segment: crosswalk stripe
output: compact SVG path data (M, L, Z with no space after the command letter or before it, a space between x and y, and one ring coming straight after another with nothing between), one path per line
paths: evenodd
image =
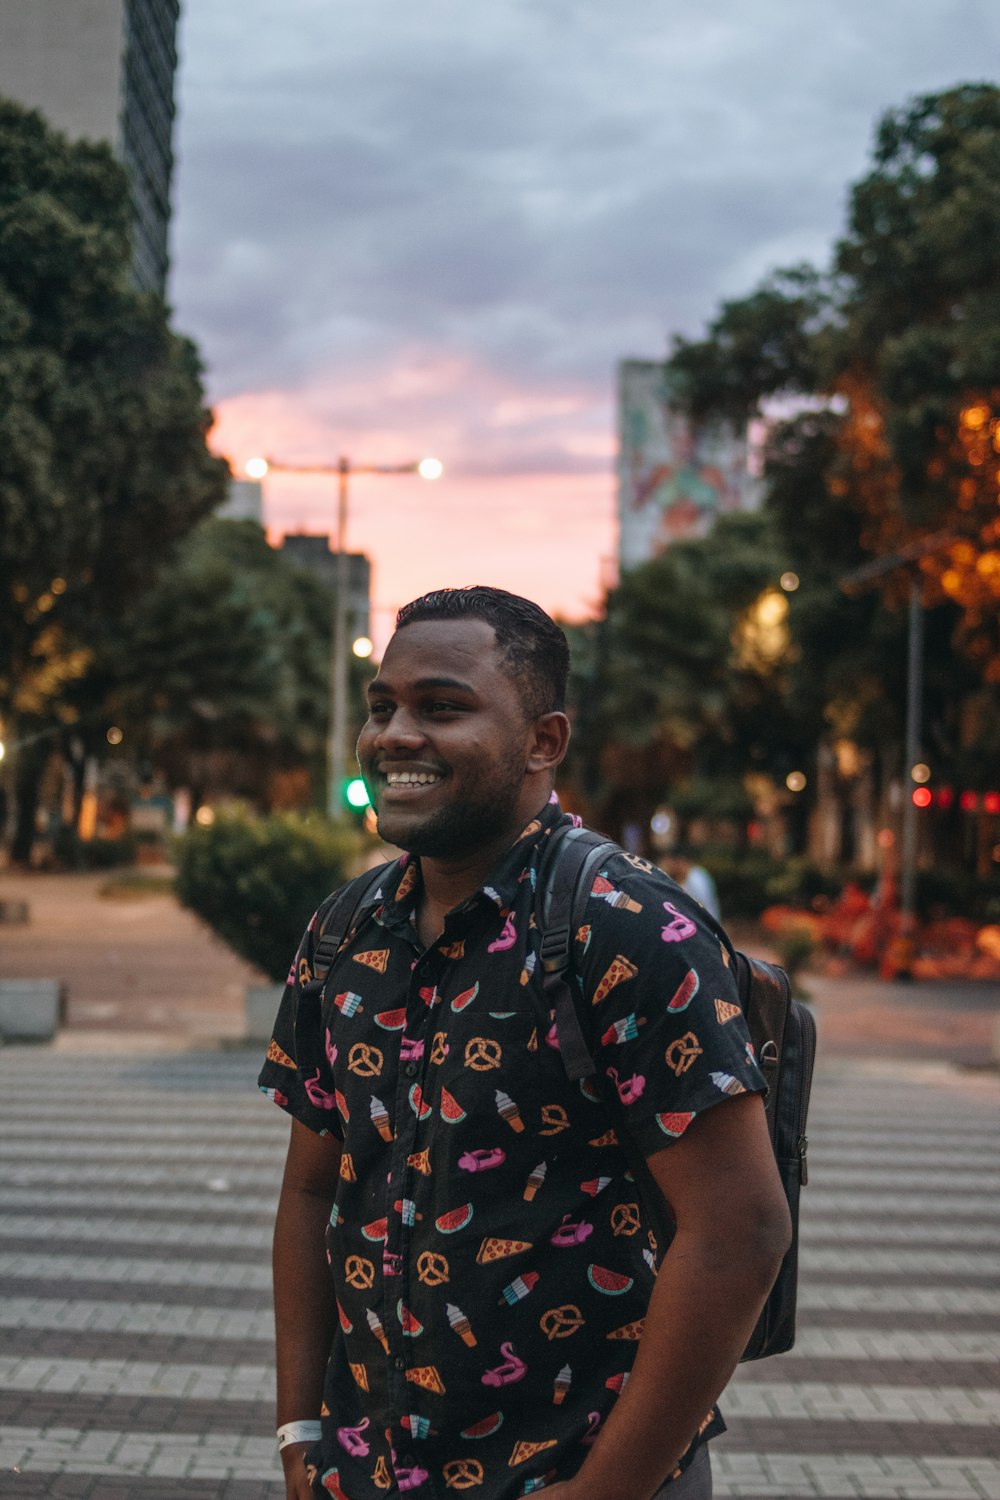
M265 1264L240 1264L207 1259L71 1255L0 1252L0 1274L15 1279L50 1280L69 1285L75 1281L113 1282L124 1285L149 1283L167 1287L226 1287L267 1292L271 1276ZM827 1283L812 1277L800 1286L798 1300L801 1309L895 1312L925 1312L1000 1316L1000 1290L948 1285L925 1287Z
M994 1388L944 1387L931 1385L925 1388L883 1385L829 1384L807 1381L792 1383L769 1382L741 1383L737 1380L730 1384L719 1401L728 1418L739 1419L779 1418L783 1421L917 1422L974 1426L1000 1426L1000 1390Z
M192 1252L210 1252L229 1247L267 1251L272 1235L271 1225L211 1225L203 1228L183 1222L160 1222L103 1214L99 1216L34 1216L29 1224L16 1215L0 1214L0 1247L5 1239L23 1237L29 1232L50 1244L64 1241L105 1243L112 1247L119 1242L160 1247L179 1244ZM856 1272L869 1274L936 1275L943 1277L996 1277L1000 1282L1000 1252L984 1251L862 1247L848 1249L841 1246L821 1248L813 1242L801 1251L801 1267L813 1278L824 1272Z
M38 1473L90 1474L110 1478L136 1476L156 1480L279 1480L281 1472L273 1437L261 1438L220 1430L209 1434L75 1429L61 1422L58 1427L33 1428L18 1426L0 1426L0 1468Z
M0 1461L5 1469L24 1468L36 1473L70 1473L118 1478L141 1475L152 1480L278 1480L280 1471L272 1440L219 1431L210 1434L84 1431L60 1424L58 1429L8 1425L0 1428ZM885 1456L864 1450L817 1456L770 1449L764 1454L716 1446L713 1461L716 1494L721 1497L787 1494L821 1494L828 1500L883 1500L886 1495L994 1497L1000 1490L1000 1460L925 1455Z
M118 1300L88 1300L85 1304L74 1299L8 1296L0 1301L0 1329L45 1332L136 1335L167 1335L179 1340L187 1338L221 1341L258 1341L270 1348L272 1337L270 1313L196 1305ZM816 1329L805 1327L798 1332L794 1348L795 1359L841 1359L861 1362L903 1360L911 1362L959 1361L969 1363L1000 1364L1000 1333L940 1332L838 1328Z
M271 1313L169 1303L89 1300L84 1303L71 1298L45 1298L9 1296L0 1300L0 1327L9 1330L56 1331L99 1334L104 1333L127 1335L166 1335L178 1339L190 1338L235 1341L259 1340L270 1345L272 1338ZM954 1358L983 1358L987 1356L968 1353Z
M1000 1389L938 1386L921 1387L844 1383L794 1382L741 1383L736 1379L719 1400L732 1419L779 1418L783 1421L919 1422L973 1426L1000 1426ZM9 1391L75 1396L182 1398L193 1401L267 1402L273 1398L274 1372L265 1364L228 1365L157 1361L29 1357L0 1358L0 1386Z
M917 1452L904 1458L860 1451L810 1455L769 1450L764 1454L716 1446L712 1462L714 1493L720 1497L772 1497L776 1495L822 1495L825 1500L884 1500L888 1497L950 1497L954 1500L980 1500L1000 1494L1000 1460L925 1456Z

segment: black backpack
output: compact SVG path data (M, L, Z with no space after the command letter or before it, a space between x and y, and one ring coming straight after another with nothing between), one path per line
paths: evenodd
M782 969L736 952L738 994L758 1062L769 1086L765 1109L772 1144L792 1220L793 1238L742 1359L752 1360L787 1351L794 1342L797 1271L799 1191L806 1182L806 1119L815 1052L816 1024L809 1008L791 999L788 978ZM616 844L587 829L566 827L554 830L544 850L536 884L536 920L542 934L541 955L544 991L554 1012L561 1056L570 1080L593 1076L612 1115L621 1110L616 1093L607 1088L588 1047L572 977L572 936L581 923L596 869L612 855L622 852ZM324 980L335 956L368 901L372 902L387 865L381 865L352 880L333 895L321 916L312 962L316 980ZM629 1164L638 1184L644 1188L647 1213L661 1247L667 1245L674 1231L661 1197L639 1152Z
M790 996L789 980L783 969L736 952L736 973L739 997L758 1063L770 1087L764 1107L772 1146L791 1215L793 1238L742 1359L752 1360L787 1351L794 1343L797 1272L799 1193L807 1181L806 1121L816 1044L816 1024L810 1009ZM612 1114L621 1110L615 1091L608 1088L591 1054L577 1000L578 986L572 982L572 939L583 920L595 873L610 856L621 853L620 847L584 827L554 829L543 855L536 886L536 920L542 934L541 955L545 991L552 1005L562 1058L570 1079L594 1078ZM634 1152L633 1174L646 1191L644 1204L660 1245L666 1245L674 1232L664 1203L641 1156Z

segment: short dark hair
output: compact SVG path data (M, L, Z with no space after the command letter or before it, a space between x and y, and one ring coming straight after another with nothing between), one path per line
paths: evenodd
M480 585L432 591L402 607L396 617L396 630L421 621L478 618L492 626L504 669L517 681L526 717L532 720L545 713L564 710L569 666L569 648L565 634L546 612L530 600L498 588Z

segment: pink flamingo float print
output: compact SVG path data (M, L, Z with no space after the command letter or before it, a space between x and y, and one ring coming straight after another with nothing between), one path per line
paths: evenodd
M505 951L513 947L516 941L516 932L512 915L508 915L500 935L494 942L488 945L487 952L492 953Z
M486 1371L481 1378L482 1383L488 1386L499 1387L517 1382L523 1378L527 1370L527 1365L515 1354L512 1343L506 1342L501 1344L500 1351L504 1358L503 1362L494 1368Z
M671 916L671 921L661 929L661 937L664 942L682 942L696 933L696 926L689 918L678 912L672 904L664 902L663 907Z

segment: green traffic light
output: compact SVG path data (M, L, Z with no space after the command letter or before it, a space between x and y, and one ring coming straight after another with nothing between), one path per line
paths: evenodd
M351 808L363 809L371 805L366 787L362 778L358 777L347 781L344 786L343 791L345 801Z

